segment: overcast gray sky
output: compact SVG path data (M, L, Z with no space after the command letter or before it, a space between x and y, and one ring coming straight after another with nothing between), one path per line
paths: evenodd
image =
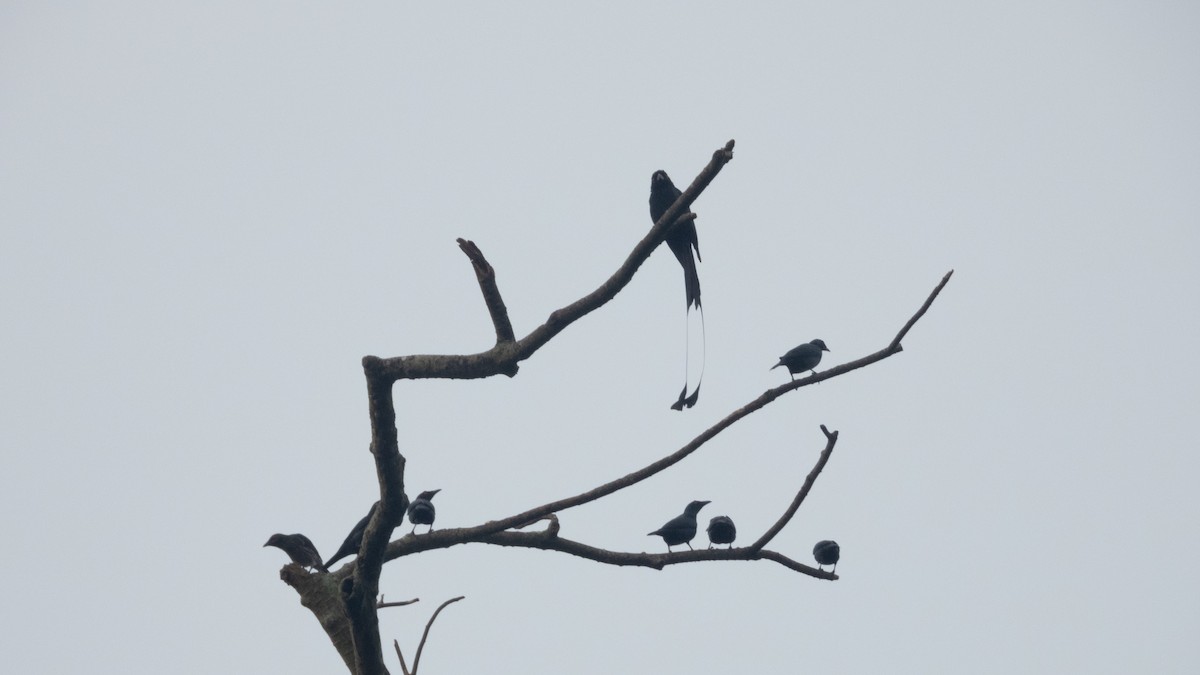
M361 356L480 352L494 337L473 275L454 238L474 239L493 263L519 335L605 280L647 229L650 173L663 168L684 186L729 138L738 140L734 159L697 203L708 363L700 404L681 415L668 409L683 379L683 276L669 251L657 251L622 294L537 353L513 380L400 383L395 390L409 492L438 487L438 526L470 526L594 486L660 457L787 376L767 369L790 347L819 336L831 347L825 367L883 348L948 269L956 275L895 358L787 396L715 439L678 468L600 502L562 513L563 536L621 551L662 550L646 535L693 499L713 500L701 516L732 515L745 542L770 525L790 500L823 447L822 422L842 437L808 502L772 546L805 562L819 538L842 543L841 581L821 582L770 563L705 564L654 570L610 568L555 553L463 546L404 559L384 569L385 596L422 602L382 613L382 633L412 653L426 618L444 598L467 595L439 618L421 672L631 673L1192 673L1200 671L1196 425L1200 291L1200 6L1187 2L490 4L449 10L416 3L0 3L0 309L4 318L0 493L7 592L1 658L10 672L332 673L343 667L317 624L277 575L285 556L261 545L272 532L306 532L328 556L375 497Z

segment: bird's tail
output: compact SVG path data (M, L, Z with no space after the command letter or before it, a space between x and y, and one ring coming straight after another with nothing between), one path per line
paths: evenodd
M681 411L686 408L691 408L697 403L706 364L706 344L704 322L704 314L697 299L697 308L701 319L702 341L702 362L701 371L696 386L691 395L687 395L688 384L687 379L690 368L689 360L690 352L690 323L687 324L687 335L685 339L685 384L676 402L672 404L671 409Z
M689 252L687 258L682 260L685 277L685 295L687 303L687 309L690 310L693 306L697 309L701 309L701 299L700 284L695 264Z

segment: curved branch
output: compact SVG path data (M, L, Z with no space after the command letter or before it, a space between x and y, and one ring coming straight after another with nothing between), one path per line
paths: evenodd
M768 390L752 401L727 415L675 452L631 473L579 494L544 504L511 516L472 527L455 530L443 530L432 534L445 536L449 532L462 532L468 541L479 536L519 527L558 512L593 501L642 481L681 461L714 437L746 416L762 408L788 392L856 370L886 358L903 350L895 339L888 347L867 356L779 386ZM947 273L927 298L919 310L906 324L896 339L902 338L930 306L952 275L953 271ZM413 551L399 543L406 541L407 537L389 546L386 559L390 560ZM445 540L441 548L461 542Z
M838 580L840 577L835 573L823 570L815 569L809 566L791 559L777 552L769 550L758 551L757 558L774 561L788 568L817 578L829 580Z
M466 596L458 596L442 603L434 612L427 623L415 655L412 670L412 675L417 675L420 659L425 645L431 629L432 625L442 610L450 604L464 599Z
M753 552L759 551L777 535L786 525L794 515L811 489L815 481L827 462L838 439L838 431L831 432L822 424L820 428L827 439L827 443L820 455L816 464L809 473L804 483L788 508L772 527L767 530L762 536L747 548Z
M592 546L576 541L551 535L546 531L528 533L511 531L505 531L472 537L471 542L510 547L536 549L561 552L608 565L642 567L660 570L669 565L711 561L738 561L771 560L798 572L823 579L836 580L836 575L795 561L780 553L768 550L753 550L748 547L725 549L701 549L659 553L635 553L615 551ZM442 548L437 545L428 548ZM428 550L422 546L420 550Z

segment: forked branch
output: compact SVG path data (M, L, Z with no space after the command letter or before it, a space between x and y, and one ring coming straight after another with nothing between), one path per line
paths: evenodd
M687 214L691 205L732 158L734 144L732 140L713 153L712 159L672 206L634 247L622 265L596 289L571 304L551 312L547 320L521 339L513 340L512 326L495 280L494 271L478 247L471 242L459 239L460 246L471 261L497 332L497 344L487 351L471 355L420 355L386 358L367 356L363 358L363 365L368 377L391 382L401 379L437 378L442 379L466 379L488 377L500 374L515 376L519 362L530 357L551 339L571 324L610 301L631 281L635 272L662 242L670 228L682 217L695 217Z
M647 479L683 460L720 433L748 415L766 406L788 392L853 371L902 351L899 342L931 305L953 274L950 270L933 290L918 310L887 347L870 355L770 389L740 408L730 413L671 454L628 474L582 493L544 504L510 516L471 527L437 532L438 538L426 541L424 536L421 550L429 550L424 545L437 541L441 543L437 548L442 548L467 541L479 541L486 535L511 529L567 509L591 502ZM387 561L411 552L408 536L390 544L386 556ZM832 445L836 440L836 431L826 449L832 452ZM448 538L450 533L458 533L458 538Z
M781 531L794 515L814 484L816 479L827 462L838 439L838 433L820 425L827 442L816 463L791 504L772 527L750 546L730 549L693 550L662 553L638 553L614 551L596 547L559 536L560 529L557 515L551 514L545 518L551 522L545 530L532 532L492 531L487 527L444 529L418 536L407 535L389 545L388 558L397 557L467 543L483 543L501 546L557 551L609 565L646 567L660 570L668 565L695 562L722 560L771 560L799 572L823 579L837 579L836 575L797 562L780 553L762 549L766 544Z

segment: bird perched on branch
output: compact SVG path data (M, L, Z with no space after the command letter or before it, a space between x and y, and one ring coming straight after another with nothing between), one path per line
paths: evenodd
M701 260L698 244L698 237L694 219L673 225L664 240L684 270L686 311L690 311L693 306L701 313L701 320L703 326L703 312L701 307L700 286L696 267L696 263ZM683 193L675 186L665 171L659 170L653 173L649 203L652 222L656 223ZM691 408L697 401L700 385L699 381L692 395L687 395L687 383L685 370L685 385L672 409L681 410L685 407ZM700 375L702 381L703 367Z
M362 541L366 528L378 505L378 502L374 502L370 508L366 516L359 520L347 536L337 551L325 564L327 568L331 567L337 561L350 555L357 554L361 547Z
M436 513L435 508L431 501L434 496L441 490L439 488L434 490L421 492L416 499L413 500L407 511L408 519L413 525L412 533L415 533L416 526L419 524L425 524L429 526L429 532L431 532Z
M699 281L695 263L701 259L698 247L698 236L693 219L679 224L668 231L665 241L683 268L685 280L685 294L688 310L694 305L698 310L701 306ZM659 170L652 175L651 192L649 202L652 222L656 223L683 193L675 186L665 171Z
M673 545L687 544L689 549L692 549L690 542L695 536L697 529L697 513L710 501L692 501L685 509L684 513L670 520L659 529L648 534L648 536L661 536L668 547L669 553Z
M329 568L337 561L350 555L357 554L361 547L365 531L379 503L377 500L370 508L366 516L361 519L356 524L332 558L325 562L325 567ZM402 495L401 499L400 514L393 524L393 528L399 526L403 523L404 515L409 506L409 501L406 495Z
M328 572L327 566L323 565L320 556L313 543L304 534L282 534L278 533L272 535L264 545L277 547L287 553L292 562L308 567L314 568L323 572Z
M788 370L792 380L794 381L794 374L811 370L815 376L815 366L819 364L824 351L830 351L822 340L815 339L808 343L802 344L788 351L771 369L784 365Z
M835 541L829 540L821 540L814 546L813 553L814 557L819 564L819 569L825 565L833 565L833 572L836 572L836 566L840 558L840 547Z
M706 531L710 540L710 550L713 545L728 544L731 549L732 544L736 537L736 528L731 518L723 515L714 517L711 519Z

